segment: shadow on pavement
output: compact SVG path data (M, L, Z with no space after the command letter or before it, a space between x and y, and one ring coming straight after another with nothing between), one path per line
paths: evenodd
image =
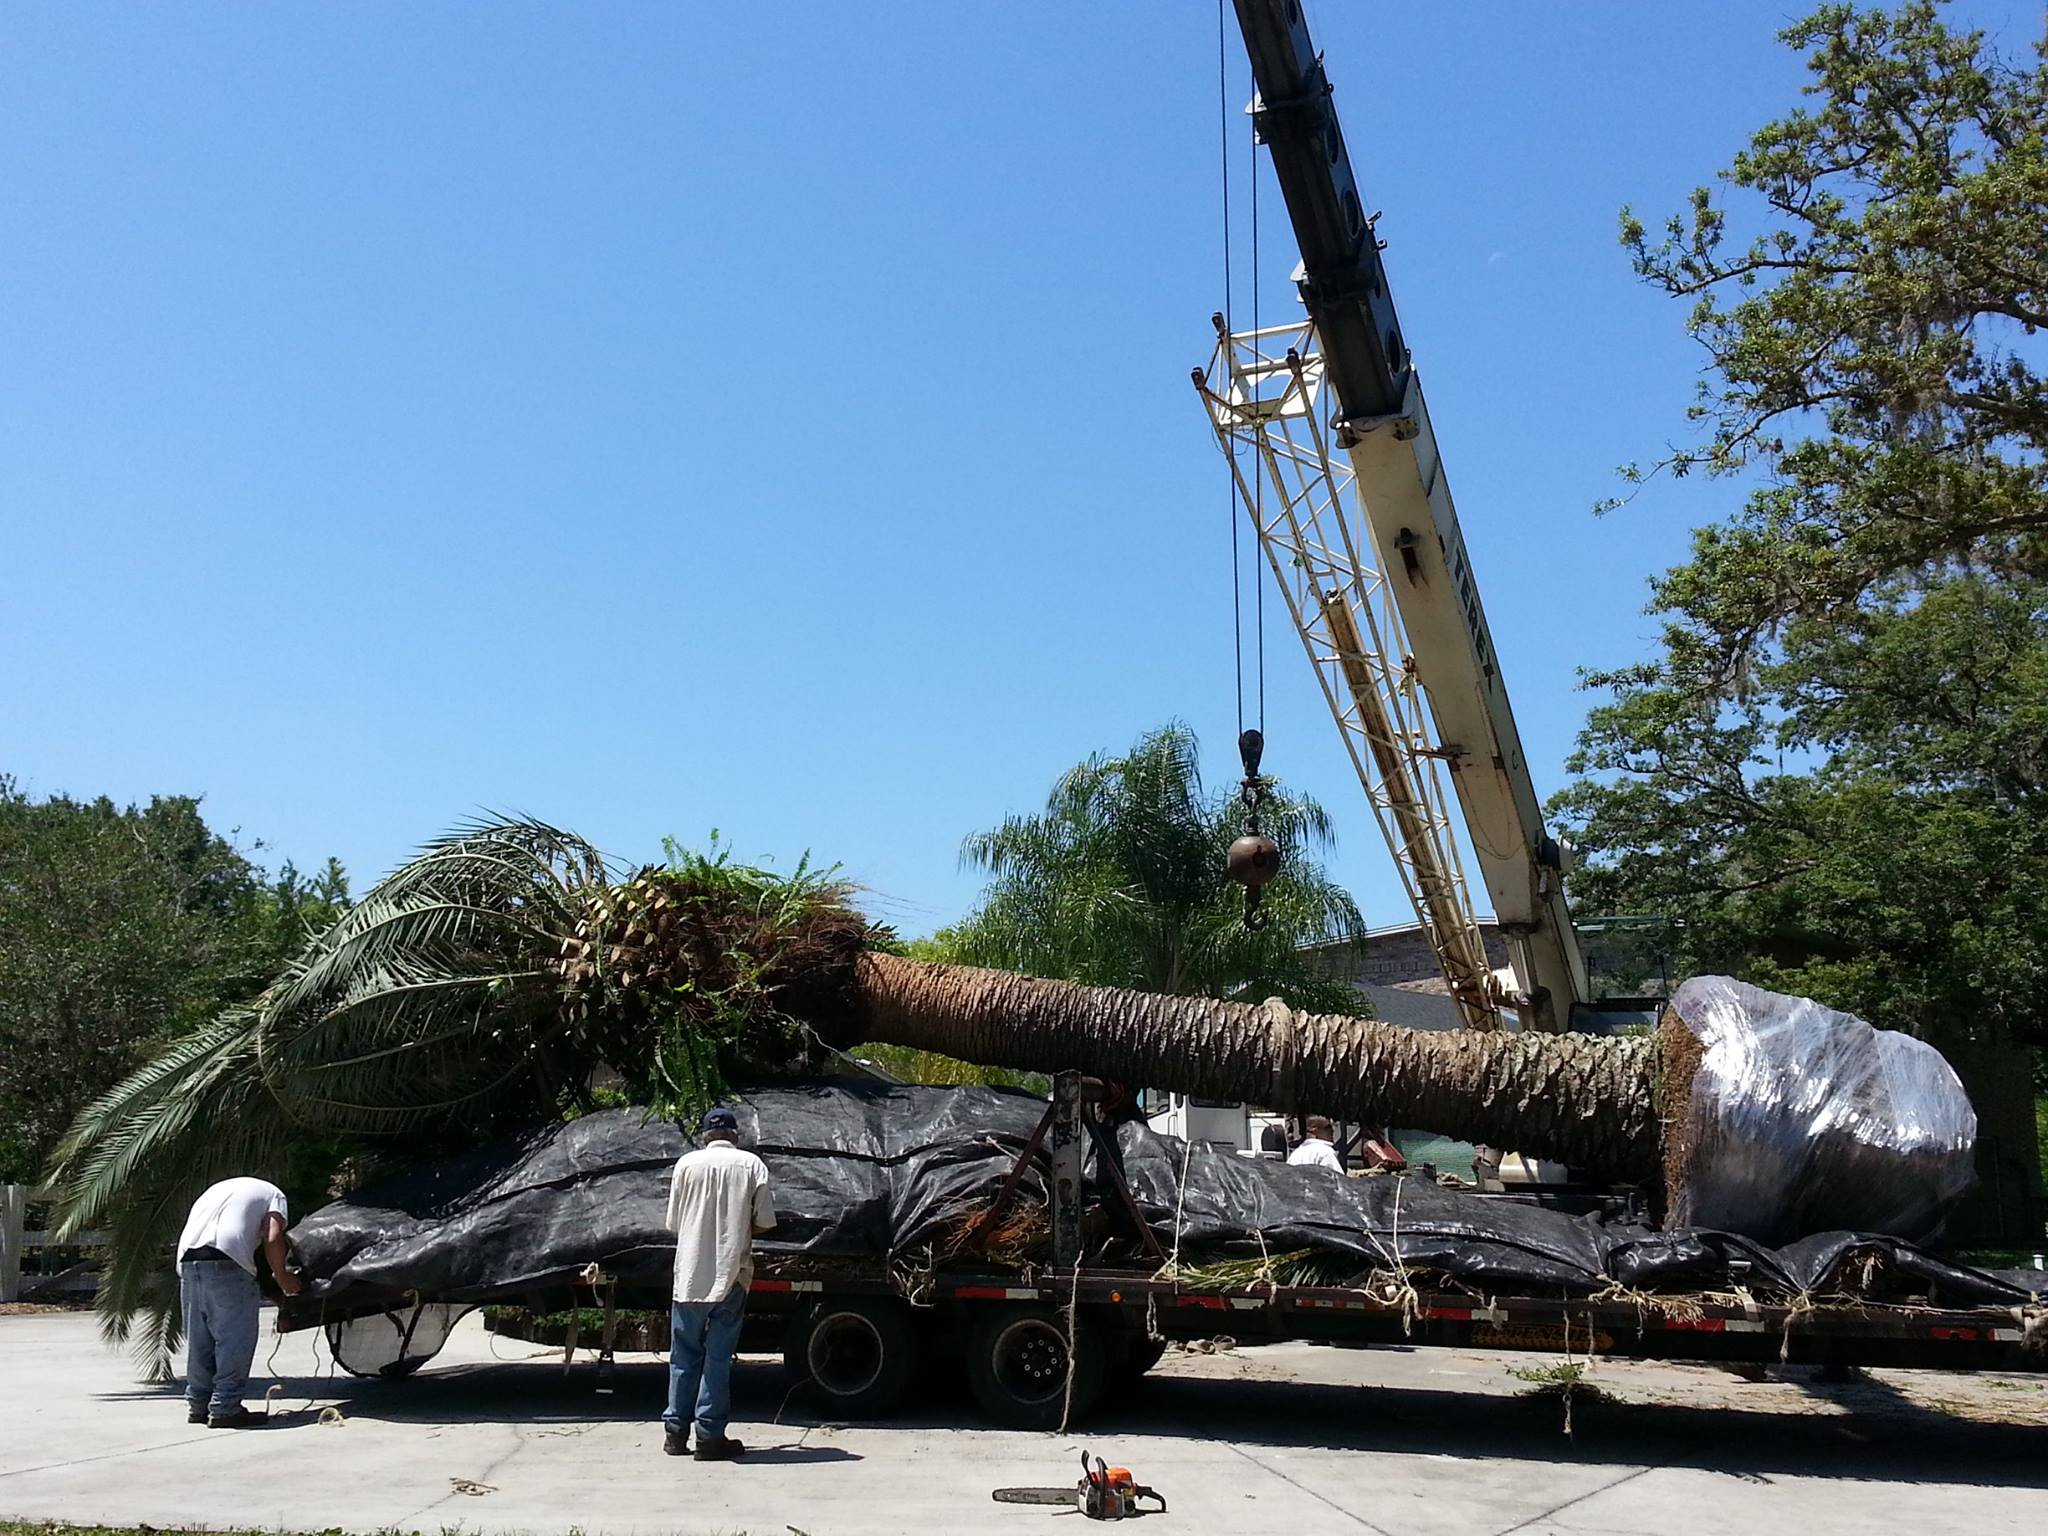
M1919 1405L1887 1384L1862 1379L1837 1386L1799 1382L1809 1402L1780 1408L1624 1402L1582 1392L1574 1401L1570 1437L1555 1393L1510 1396L1484 1392L1163 1375L1103 1401L1071 1437L1117 1434L1218 1441L1248 1448L1313 1448L1598 1465L1689 1467L1760 1479L1784 1475L1895 1482L2048 1488L2048 1427L1976 1422ZM558 1361L480 1362L428 1368L407 1381L387 1382L326 1375L282 1378L275 1429L316 1424L307 1400L336 1405L347 1418L410 1424L511 1422L538 1425L656 1421L666 1392L666 1365L643 1357L617 1363L604 1393L587 1363L565 1378ZM801 1394L790 1394L779 1363L754 1357L734 1364L734 1418L763 1442L749 1462L840 1460L851 1454L836 1447L767 1444L759 1426L775 1424L794 1437L818 1422ZM987 1427L963 1393L934 1391L876 1425L915 1430ZM162 1397L167 1412L183 1410L175 1387L106 1394L109 1399ZM268 1381L253 1380L250 1403Z

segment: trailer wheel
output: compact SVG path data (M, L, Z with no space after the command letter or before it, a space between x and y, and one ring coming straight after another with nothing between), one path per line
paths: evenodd
M1084 1317L1075 1319L1071 1392L1068 1385L1069 1362L1068 1321L1061 1309L1036 1305L993 1308L973 1320L968 1337L968 1381L977 1401L990 1418L1005 1428L1054 1430L1066 1419L1077 1420L1087 1413L1101 1390L1104 1375L1103 1336Z
M899 1401L912 1370L912 1334L901 1304L884 1298L848 1298L819 1303L793 1318L785 1347L785 1374L792 1387L804 1386L830 1415L852 1418L871 1417L887 1412Z
M1162 1338L1151 1338L1142 1333L1131 1333L1124 1339L1124 1345L1111 1368L1111 1376L1121 1385L1134 1385L1149 1373L1158 1363L1166 1351L1167 1341Z

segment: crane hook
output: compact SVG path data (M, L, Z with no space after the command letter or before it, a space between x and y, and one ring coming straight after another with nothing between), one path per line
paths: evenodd
M1245 832L1230 845L1225 860L1230 877L1245 887L1244 927L1256 932L1268 926L1270 915L1261 908L1263 888L1279 874L1282 856L1278 844L1261 829L1260 811L1270 797L1264 779L1258 774L1264 746L1262 733L1253 728L1242 731L1238 743L1244 774L1240 784L1240 796L1245 812Z

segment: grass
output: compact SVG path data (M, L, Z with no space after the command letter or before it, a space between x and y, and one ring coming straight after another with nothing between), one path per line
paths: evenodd
M1591 1405L1612 1404L1617 1400L1589 1380L1591 1362L1560 1361L1543 1366L1510 1366L1505 1369L1510 1376L1530 1384L1531 1390L1518 1395L1523 1399L1535 1401L1555 1401L1562 1409L1562 1433L1568 1438L1574 1436L1574 1409L1581 1402Z
M1562 1361L1542 1366L1507 1366L1507 1374L1519 1380L1541 1387L1568 1390L1586 1386L1589 1367L1582 1363Z

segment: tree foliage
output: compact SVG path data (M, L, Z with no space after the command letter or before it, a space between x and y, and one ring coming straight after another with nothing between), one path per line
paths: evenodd
M1266 928L1245 927L1241 889L1224 874L1225 852L1244 825L1237 798L1206 793L1200 776L1198 742L1187 726L1172 724L1144 736L1124 755L1095 755L1060 778L1041 813L1015 816L966 842L965 859L991 876L980 906L947 935L950 959L1048 977L1173 994L1261 998L1277 994L1296 1006L1359 1013L1359 993L1324 973L1303 946L1356 938L1363 929L1350 896L1328 879L1314 856L1333 840L1328 815L1312 800L1275 792L1262 818L1266 830L1284 850L1283 874L1265 890Z
M153 1044L192 1029L264 986L288 953L348 904L347 880L335 861L309 879L287 864L273 877L206 824L192 797L154 797L145 807L57 796L36 801L0 775L0 1180L34 1183L63 1128L84 1104L134 1067Z
M1688 325L1709 359L1692 416L1705 435L1655 468L1727 476L1750 487L1738 511L1696 534L1690 559L1654 582L1651 610L1666 621L1654 659L1589 679L1612 698L1592 710L1571 767L1580 777L1554 805L1589 859L1574 880L1579 901L1607 910L1649 910L1679 922L1684 963L1819 997L1896 1028L1993 1038L2039 1038L2048 942L2048 410L2036 334L2048 312L2048 53L2015 63L1977 34L1951 31L1933 3L1884 11L1829 4L1781 34L1810 58L1812 104L1760 129L1722 177L1727 194L1700 189L1658 242L1625 210L1621 236L1644 280L1693 303Z
M1738 514L1697 534L1691 560L1657 583L1653 608L1673 617L1667 640L1677 680L1697 690L1739 691L1746 663L1789 619L1841 616L1898 580L1923 581L1957 570L2048 576L2048 396L2035 337L2048 315L2048 53L2023 64L2003 58L1980 33L1953 32L1925 0L1888 12L1827 4L1780 35L1809 54L1814 103L1760 129L1721 178L1758 226L1746 239L1733 232L1724 202L1702 187L1653 244L1643 223L1624 209L1621 236L1644 280L1693 304L1688 325L1709 361L1691 416L1707 435L1655 467L1762 477Z

